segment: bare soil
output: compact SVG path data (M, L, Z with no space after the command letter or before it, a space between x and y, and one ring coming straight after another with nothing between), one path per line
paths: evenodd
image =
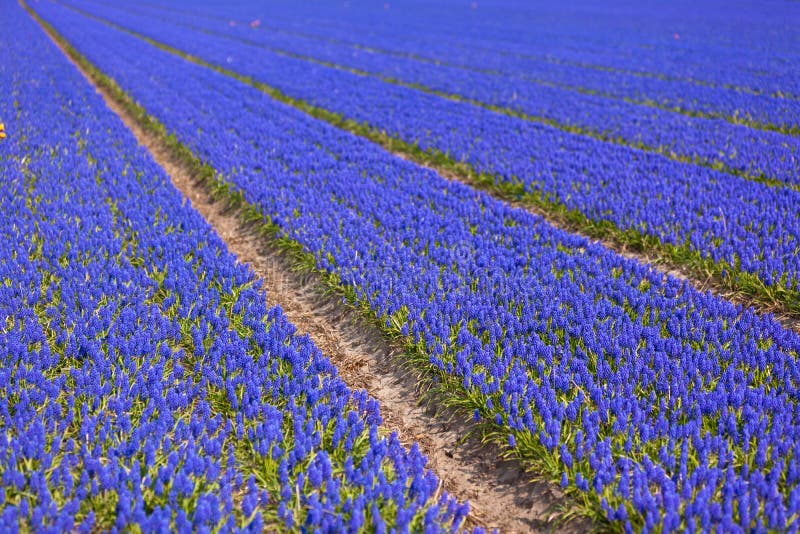
M469 500L471 505L469 524L498 529L503 532L553 531L558 507L566 504L558 487L546 482L533 482L517 462L502 459L497 446L482 443L476 435L469 435L473 427L451 413L426 403L418 378L402 359L403 350L388 339L359 313L326 288L317 275L297 272L285 257L251 227L242 223L236 212L214 202L205 190L171 162L158 160L172 178L175 185L192 201L192 205L208 220L240 261L249 264L264 284L265 298L271 304L278 304L299 332L307 333L320 350L336 365L341 376L350 387L363 389L380 401L384 428L397 432L401 442L409 446L415 441L429 460L429 465L441 480L442 488L462 501ZM568 524L557 530L578 530Z
M401 441L409 447L415 441L429 460L429 466L440 478L441 488L461 501L469 500L471 509L466 526L480 526L505 532L579 532L593 529L590 521L576 518L565 524L558 521L560 510L569 504L557 485L533 479L516 461L503 459L498 446L481 442L473 425L427 401L418 378L402 359L402 348L387 338L357 311L326 290L318 276L296 272L287 258L252 227L242 222L237 211L214 201L209 192L153 135L139 127L138 123L75 62L54 38L55 43L95 89L167 173L175 186L213 227L240 262L248 264L263 283L264 297L270 305L278 304L300 333L305 333L337 367L344 381L352 388L364 389L380 402L384 429L396 431Z

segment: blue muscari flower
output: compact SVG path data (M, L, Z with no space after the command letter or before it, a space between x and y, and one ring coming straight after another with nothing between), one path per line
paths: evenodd
M588 482L580 472L578 472L576 476L576 487L581 490L585 492L589 490L589 486Z
M411 165L387 163L377 151L368 153L384 166L379 173L387 179L380 188L367 195L366 189L373 184L366 179L353 188L346 182L336 182L334 173L324 173L329 182L312 182L324 194L332 184L351 194L353 203L361 212L378 214L388 245L385 249L376 246L369 254L359 255L359 264L348 264L346 252L352 252L368 234L355 217L346 220L352 223L340 231L337 222L343 219L336 207L325 203L323 196L313 197L318 190L303 183L302 195L292 201L300 215L295 215L281 205L289 195L273 195L258 173L229 173L253 203L258 203L265 212L278 214L287 233L298 239L311 251L331 251L334 260L325 259L325 264L352 275L352 284L363 295L370 295L363 288L376 288L376 295L372 299L376 310L388 309L402 302L411 308L409 316L414 318L413 332L438 350L447 347L450 326L463 319L487 323L486 331L493 342L498 341L497 325L502 321L508 336L517 336L516 332L535 331L544 337L541 359L524 369L542 377L545 369L557 368L559 373L575 368L574 382L587 392L589 399L580 401L581 429L588 437L576 441L575 457L580 460L584 450L591 459L600 426L610 422L615 432L625 432L622 437L632 452L635 443L656 438L668 432L681 445L691 439L708 454L716 447L710 443L702 443L693 426L707 412L713 412L719 403L738 408L745 404L744 389L727 391L730 396L704 399L698 393L701 389L694 381L698 372L710 377L722 374L716 361L732 358L731 368L737 365L773 369L775 377L783 361L790 363L798 345L796 336L788 335L773 322L698 293L671 280L663 281L658 277L648 277L652 287L641 291L638 283L644 271L611 255L598 246L588 246L577 238L556 232L537 221L456 185L448 188L448 199L426 184L442 184L434 173L424 173ZM60 20L73 20L79 16L60 7L47 5L41 8L49 15L99 62L163 120L185 142L203 151L207 160L216 166L230 168L233 157L225 152L236 143L220 142L209 143L207 133L202 136L183 124L187 116L205 119L204 113L213 118L215 109L226 109L231 101L218 96L211 98L205 85L226 88L258 112L242 110L243 123L257 124L267 132L270 122L263 117L302 129L304 139L316 135L322 146L335 152L340 145L348 148L337 151L342 157L354 147L361 151L371 150L368 145L338 137L323 137L313 123L292 112L282 111L278 113L265 97L201 73L188 66L142 50L135 40L125 40L125 46L97 46L114 34L110 30L85 21L74 27L93 28L78 33ZM641 184L664 186L664 180L641 179L645 172L648 177L670 176L670 183L689 184L693 192L709 187L711 198L721 199L729 225L739 224L730 218L740 206L744 225L764 218L758 213L756 217L747 205L749 200L759 202L758 189L740 180L729 181L731 177L696 169L692 166L667 162L648 156L618 175L641 188ZM648 228L667 242L679 242L688 236L695 250L707 251L713 237L703 237L692 229L698 220L712 222L681 206L662 211L655 206L633 208L630 196L614 196L605 188L601 194L593 188L588 192L571 192L570 206L587 212L603 202L617 224L637 224L645 220ZM579 166L611 161L612 166L629 158L630 152L609 148L601 143L585 142L576 136L566 136L561 141L576 149L568 151L571 158L576 154L590 154L587 159L574 164L560 156L537 158L547 163L533 163L533 167L508 167L514 164L490 158L483 161L484 170L495 170L497 165L505 166L503 176L547 176L551 168L556 174L553 180L546 178L542 184L527 184L540 190L559 193L561 187L570 188L583 173ZM561 374L555 374L541 394L525 398L519 409L524 411L533 407L531 413L543 419L542 442L552 449L561 445L561 425L572 419L569 405L558 405L554 389L562 390L568 385ZM486 361L487 374L482 378L470 376L470 380L486 395L505 390L506 383L513 382L521 372L508 367L509 347L498 343L499 356L491 350L483 351L482 339L472 339L462 345L469 348L467 355L473 362ZM434 246L429 229L440 229L448 242L471 242L470 253L474 259L459 257L457 271L482 284L478 291L456 291L459 278L448 275L439 276L437 260L427 260L421 254L422 247L429 245L428 256L436 258L446 249L445 259L449 261L452 255L449 248ZM163 381L157 367L152 380L146 380L146 387L135 385L142 394L152 396L159 412L159 423L151 428L158 432L169 426L169 407L185 398L182 392L163 390ZM743 412L742 448L751 449L750 442L754 440L760 466L766 466L765 445L758 451L758 443L769 443L777 451L778 438L768 434L758 421L758 416ZM208 108L184 106L180 113L165 106L163 92L151 89L149 78L142 77L142 72L155 73L163 86L173 87L175 94L197 94ZM463 125L463 132L471 132L471 123L497 125L507 124L504 117L495 119L489 114L480 114L481 121L476 121L474 112L467 113L467 106L454 106L458 113L449 113L446 120L431 121L428 115L421 124ZM302 156L292 163L305 180L314 180L315 174L308 169L326 169L328 160L332 166L334 158L327 157L324 150L313 152L315 157L306 157L313 149L298 151ZM201 55L222 53L225 48L241 44L214 42L221 49L208 45L206 40L191 40L188 30L175 31L173 26L169 38L191 47ZM394 186L392 200L397 203L402 193L401 185L407 187L422 199L430 200L437 209L428 209L420 202L402 201L404 215L379 202L386 196L373 194ZM571 340L582 340L595 357L608 358L590 372L584 363L577 363L568 349ZM751 256L744 255L742 262L745 268L774 283L772 271L783 267L781 261L774 265ZM609 461L613 467L619 450L615 449L596 454L592 464L598 482L606 480ZM193 312L195 317L212 314L200 331L203 337L226 324L214 311L217 302L209 296L210 308ZM292 177L280 175L283 164L271 167L262 149L257 154L259 165L264 165L284 191L293 192ZM768 485L756 478L765 468L759 466L751 472L743 468L739 475L762 491L754 499L757 504L769 499ZM759 350L754 341L746 339L748 332L762 332L773 341L769 360L759 361L755 355ZM107 395L100 379L103 369L97 374L88 371L79 381L80 386L97 395ZM233 272L221 255L208 255L201 253L210 273ZM638 481L640 514L652 513L655 506L647 488L648 482ZM153 236L154 250L166 250L194 244L163 236ZM514 320L499 314L498 302L519 305L522 310L521 325L513 324ZM208 375L222 359L220 354L205 353L201 345L195 345L196 355L214 360L196 369ZM549 148L547 131L520 126L524 131L517 140L530 136L543 142L528 145ZM796 205L795 194L774 194L764 189L768 205ZM309 448L316 441L306 436L304 427L293 462L314 453ZM709 247L721 258L741 250L741 245L728 241L725 234L722 246ZM458 219L466 214L480 222L481 236L470 236ZM701 469L687 468L686 463L676 458L681 480L688 480L690 476L706 475L707 465ZM416 237L421 241L418 249L411 245L399 250L391 229L396 226L406 232L404 243L412 243ZM681 397L683 407L696 406L697 412L673 413L666 400L668 391L671 399ZM74 346L95 351L92 357L82 356L89 366L97 360L102 365L104 354L91 344L82 341ZM102 319L89 319L76 330L80 333L85 326L87 339L91 340L94 330L103 326ZM651 308L650 322L661 322L654 329L638 331L645 306ZM304 381L289 383L284 391L273 390L274 399L298 393ZM178 282L174 284L188 295L205 293L206 289L192 287L198 282ZM431 106L416 106L415 109L434 109L443 114L446 106L432 98L417 96ZM152 66L169 64L169 68L122 68L133 57ZM276 143L269 147L279 154L294 153L283 149L290 140L275 133ZM242 167L257 156L241 148L234 160ZM187 212L169 211L187 228L196 228ZM336 100L325 100L328 105L351 106L350 111L360 109L337 93ZM141 275L126 267L115 276L143 282ZM645 392L637 398L622 388L631 383L641 384ZM372 105L365 117L374 123L382 117L376 110L392 107ZM572 258L570 254L554 249L557 242L568 249L583 248L580 257ZM513 143L516 128L495 127L504 132L503 143ZM572 271L576 281L571 281L568 275L557 281L552 272L553 268ZM400 266L418 261L412 277L403 278ZM159 320L153 319L145 337L157 337ZM577 183L596 184L599 176L590 165L586 171L590 181ZM750 399L772 408L776 399L767 396ZM490 286L485 271L490 265L495 266L500 276L495 275ZM237 135L225 138L247 144L246 130L241 130ZM35 394L26 393L23 409L35 406ZM179 204L179 196L172 194L158 195L168 200L164 205ZM692 490L684 492L686 485L680 488L683 503L691 504ZM631 398L632 406L615 405L614 399L622 396ZM460 364L450 369L445 361L436 361L454 374L465 372ZM131 221L131 225L144 231L154 218L142 218L147 224ZM626 302L635 313L630 322L619 302ZM217 243L202 247L187 246L186 250L219 250ZM476 162L472 148L458 150L469 161ZM555 328L565 330L563 347L553 348L559 343ZM731 375L720 381L720 387L731 388L735 378ZM500 235L504 238L495 243L481 237L484 233ZM114 235L109 233L103 247L114 251ZM354 429L344 445L349 449L360 432ZM321 235L337 240L337 247L322 244ZM331 71L319 78L333 77L345 84L346 79ZM290 84L292 80L305 77L277 76L283 84ZM204 379L204 384L224 383L218 376ZM91 309L92 299L80 296L80 304ZM254 62L245 68L258 69L274 68ZM299 373L305 371L299 358L292 366ZM359 90L358 97L364 102L374 102L367 98L369 94ZM736 380L752 384L753 376L743 375ZM659 455L658 462L673 462L669 454ZM105 147L101 139L91 139L92 147ZM137 213L141 208L132 201L128 213ZM394 224L409 221L427 221L424 225ZM293 63L277 59L282 68L289 69ZM505 405L500 396L503 412L509 412L516 407ZM504 249L505 242L516 242L516 249ZM558 308L559 301L573 306L570 310ZM616 278L610 275L615 267L624 274ZM385 84L381 84L380 98L387 98ZM641 194L647 198L656 198L648 188ZM248 399L258 399L257 391L248 391ZM253 408L245 401L242 406L242 414ZM682 416L690 421L684 427L677 424ZM686 206L696 206L694 198L686 198ZM688 344L689 340L702 345L699 351ZM153 180L147 175L160 176L155 172L143 174L143 180ZM100 228L111 227L113 223L109 217ZM668 213L669 220L658 221L657 216ZM422 140L435 146L442 142L431 139ZM665 328L668 338L661 338L661 323ZM439 281L448 289L447 293L438 290ZM659 413L652 419L649 414L654 406ZM180 265L182 254L175 254L175 264ZM33 296L23 305L33 305L37 296ZM492 299L487 299L482 291L490 289ZM795 429L789 426L784 434L794 435ZM91 267L92 276L105 270ZM594 407L599 410L595 419L589 413ZM141 339L141 347L150 346L148 339ZM274 72L266 70L252 70L251 74ZM224 274L222 288L231 283ZM529 269L527 274L518 270L523 264ZM775 512L771 520L778 522L780 513ZM450 139L466 139L466 136L446 136ZM141 188L141 184L130 183L131 189ZM61 163L74 165L74 157ZM645 341L645 347L637 349L638 341ZM621 211L629 208L638 209L638 213ZM658 478L653 472L647 470L647 477ZM682 314L682 308L691 309L692 313ZM158 31L163 26L154 26L149 31ZM392 263L394 256L401 256L397 263ZM721 183L716 190L712 185L715 181ZM533 234L541 236L538 240L530 239ZM505 221L513 222L515 226L505 226ZM24 330L36 328L32 322ZM177 107L180 99L169 102ZM159 185L157 179L146 185ZM654 310L658 310L660 319L656 320ZM702 310L702 316L694 316L697 310ZM247 277L238 270L236 277ZM94 447L88 447L89 454L94 454ZM653 367L661 368L661 373L655 373ZM653 127L656 136L662 129ZM793 379L787 378L783 384L790 384ZM225 127L210 129L224 132ZM81 266L81 276L88 270ZM441 216L446 208L452 212ZM371 87L368 82L360 81L366 87ZM712 230L707 236L716 236ZM704 197L699 193L691 197Z

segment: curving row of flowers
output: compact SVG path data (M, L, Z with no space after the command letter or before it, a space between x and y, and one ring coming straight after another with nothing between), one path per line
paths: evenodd
M660 90L670 99L682 97L665 89L679 82L693 98L680 103L692 106L706 104L718 109L719 102L706 102L700 87L723 89L732 93L769 95L778 98L800 95L800 82L794 72L792 60L797 60L797 34L791 26L798 15L797 7L787 3L765 10L759 5L739 5L735 17L714 3L685 0L655 7L632 2L617 2L600 6L592 2L559 3L487 2L470 4L442 2L410 5L403 1L392 2L388 10L382 4L360 5L356 10L332 1L310 5L242 3L197 5L187 0L178 0L167 5L140 5L135 8L178 16L188 14L210 21L221 21L230 26L250 26L277 33L355 45L362 51L408 53L446 63L452 61L485 69L506 69L510 72L544 72L555 77L559 67L566 72L578 68L589 86L611 90L608 79L616 80L623 95L645 83L648 96Z
M0 111L9 135L0 146L0 446L0 531L83 532L111 531L182 532L303 530L308 532L409 531L447 532L459 528L469 509L444 493L416 445L408 450L382 428L378 403L362 391L349 390L335 369L306 336L299 336L278 307L268 307L254 274L227 251L219 237L171 184L164 172L30 17L13 0L0 1L0 78L9 82L0 93Z
M257 65L273 61L271 51L284 52L363 71L374 77L383 76L485 105L534 117L539 122L552 123L560 128L612 140L628 146L645 148L714 167L724 167L739 172L797 185L800 173L800 137L738 125L721 118L695 117L621 99L567 89L583 82L585 69L579 69L572 80L535 84L529 79L502 70L491 72L391 55L368 53L343 45L255 30L246 25L231 26L225 22L210 23L201 18L154 12L142 14L120 5L106 6L90 0L68 0L65 4L76 6L202 57L213 51L215 62L240 68L242 55L251 58ZM727 110L728 118L767 114L762 120L782 128L800 127L800 107L795 100L734 93L740 99L758 100L758 112L747 106ZM686 100L697 100L684 84L675 89ZM730 91L712 90L717 102L726 102ZM658 99L657 93L649 93L647 98ZM304 60L304 69L314 68ZM258 71L247 72L258 77ZM612 81L614 87L622 86Z
M478 71L504 77L507 84L554 85L587 93L680 110L687 114L702 113L789 128L798 126L798 110L790 95L800 93L800 85L791 71L791 59L797 59L796 37L774 29L778 20L799 14L794 6L779 6L770 15L757 8L742 6L750 15L733 21L723 13L715 26L710 15L720 15L718 7L696 2L692 11L680 7L669 13L672 6L646 7L607 4L599 11L594 3L574 8L555 3L531 5L525 2L482 5L479 9L443 9L435 4L410 9L401 4L390 16L363 8L343 14L333 2L311 8L250 3L233 6L207 6L212 13L177 11L189 4L181 1L169 6L168 19L184 21L215 31L222 30L282 47L329 52L350 50L349 56L386 55ZM141 13L166 14L161 6L140 6ZM264 20L259 32L251 32L248 22L257 16ZM613 27L621 22L613 11L625 12L626 31ZM733 35L740 39L733 54L726 42ZM685 27L678 32L668 26L678 22ZM545 28L535 28L549 15ZM649 25L661 28L635 31ZM381 32L372 30L379 23ZM741 36L748 31L755 35Z
M390 331L402 335L458 400L506 436L509 447L536 464L573 494L628 529L795 529L800 506L798 395L800 337L772 320L708 294L573 235L552 228L545 221L387 153L364 140L320 122L222 74L188 62L108 27L45 5L35 7L74 46L217 173L218 178L285 239L293 240Z
M714 262L735 277L741 271L755 278L753 285L765 286L768 290L789 290L798 295L800 269L800 191L772 187L699 166L672 161L661 156L612 145L409 89L267 52L150 19L142 19L138 28L211 62L276 87L287 94L396 137L422 150L447 154L451 160L462 161L504 183L521 183L526 191L561 204L600 224L608 221L627 234L679 247L683 256L697 256ZM99 23L55 4L44 7L42 13L60 17L66 24L85 25L89 31L106 32Z

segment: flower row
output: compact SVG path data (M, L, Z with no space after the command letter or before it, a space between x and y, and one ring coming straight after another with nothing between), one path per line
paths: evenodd
M402 87L277 55L265 55L234 41L220 39L176 27L158 34L170 43L182 42L192 54L279 88L283 92L399 138L424 150L436 150L470 164L479 172L495 175L497 180L523 183L527 190L559 202L594 221L609 221L622 230L655 238L717 262L725 262L731 271L739 270L756 275L763 284L797 290L800 269L800 191L778 189L696 165L685 164L629 148L612 145ZM46 5L42 13L53 13L69 24L86 26L87 31L108 35L109 29L66 8ZM146 27L151 32L160 26L154 22Z
M720 165L752 175L795 184L800 180L800 139L794 136L737 125L722 119L698 118L605 96L565 89L582 83L586 78L580 68L573 79L537 84L519 75L502 71L495 73L389 55L355 51L349 46L281 35L271 31L254 31L248 26L217 23L211 27L200 18L159 13L142 15L120 6L108 7L83 0L70 0L70 4L202 57L211 49L218 64L240 67L243 55L261 64L273 62L274 55L286 52L366 72L374 76L389 77L488 105L529 115L563 128L584 131L634 147L641 146L712 166ZM739 98L763 99L769 122L787 127L800 125L800 108L795 100L739 94ZM744 118L759 112L737 108L729 111L729 115ZM697 99L682 85L677 91L687 100ZM722 101L726 91L716 91ZM658 95L646 95L647 99L656 99ZM306 61L304 69L313 68ZM258 75L257 69L247 74Z
M630 527L653 529L786 529L800 511L797 417L800 337L771 320L689 286L580 238L552 228L544 220L386 153L370 143L318 121L240 82L189 62L102 25L86 24L66 16L50 19L65 37L201 158L269 222L317 258L317 267L333 274L394 331L415 345L457 395L471 403L477 414L508 434L509 445L524 453L548 457L568 492L582 493L610 518Z
M354 10L333 1L308 5L243 3L195 5L187 0L177 1L168 6L138 6L142 10L179 16L189 14L211 21L248 26L277 33L300 35L315 39L354 44L365 50L403 51L442 62L453 61L486 69L542 69L549 65L608 73L625 88L636 86L638 79L682 83L690 93L697 87L708 87L744 94L763 94L781 97L800 94L800 83L792 67L797 58L797 33L791 25L800 13L792 4L775 5L768 11L757 5L739 6L735 17L713 2L676 2L657 6L617 2L600 6L592 2L562 4L555 2L531 4L527 2L476 2L473 8L470 4L438 2L410 6L403 0L392 2L389 10L380 5L361 5ZM648 92L656 89L657 85L648 85ZM603 75L603 87L610 89ZM702 100L703 92L693 95ZM592 78L591 71L581 73Z
M382 431L378 402L344 385L335 368L305 336L298 336L278 306L270 308L252 272L227 251L221 240L175 188L162 170L31 18L13 0L0 1L0 20L5 29L0 46L0 77L10 83L0 96L8 137L0 146L3 185L0 196L0 530L196 532L287 529L332 532L391 529L445 531L459 526L469 509L444 494L415 444L409 451L393 435Z

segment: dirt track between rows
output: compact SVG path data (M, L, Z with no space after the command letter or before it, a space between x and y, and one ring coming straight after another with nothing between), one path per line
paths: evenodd
M471 509L466 526L479 526L504 532L587 531L587 522L574 520L566 525L557 522L562 506L569 506L558 487L548 482L533 481L516 461L503 459L497 446L481 442L472 424L450 411L436 408L432 402L427 401L418 376L404 364L401 347L391 341L357 311L328 290L318 276L298 272L273 244L240 218L235 208L231 209L214 200L210 192L154 135L140 127L136 120L77 63L49 32L44 30L69 60L82 74L167 173L173 184L216 231L239 261L248 264L262 282L265 300L271 305L279 305L300 334L307 334L317 346L336 366L349 387L365 390L380 402L384 429L396 432L406 447L416 442L429 461L429 466L439 477L442 489L462 501L469 500Z

